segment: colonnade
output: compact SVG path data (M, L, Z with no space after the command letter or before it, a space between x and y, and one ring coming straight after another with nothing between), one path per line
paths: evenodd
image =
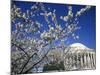
M71 53L67 55L69 56L66 56L66 58L64 62L65 68L67 70L71 70L80 69L78 70L85 69L95 69L96 65L96 63L95 52L80 52L78 53Z

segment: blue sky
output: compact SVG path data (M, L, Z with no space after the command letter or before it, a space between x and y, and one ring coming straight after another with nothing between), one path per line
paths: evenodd
M95 12L96 8L95 6L91 6L93 7L87 11L81 16L80 15L79 22L79 26L81 26L81 29L75 32L80 37L79 40L75 40L71 38L70 37L68 41L69 43L67 44L73 44L71 43L79 42L85 45L90 48L94 48L95 50L96 46L96 18L95 20L96 14L96 10ZM44 5L47 9L49 6L50 10L48 11L53 11L53 9L56 9L56 13L57 17L60 17L60 15L67 15L68 8L67 10L67 8L68 4L56 4L52 3L54 4L48 3L44 3ZM31 6L34 5L34 2L26 2L16 1L15 3L17 7L23 8L22 9L23 11L28 10L26 9L30 9ZM72 5L73 9L73 13L77 13L75 12L77 11L83 7L86 7L83 5ZM46 24L44 21L43 17L39 17L37 18L39 22L43 24L45 28L43 29L47 29ZM57 18L58 23L62 24L62 26L64 26L64 22L61 22L61 20Z

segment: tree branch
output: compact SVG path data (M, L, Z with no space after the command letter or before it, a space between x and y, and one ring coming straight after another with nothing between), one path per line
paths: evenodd
M15 46L21 50L29 57L30 56L26 53L28 52L23 51L25 50L16 44L12 43L11 44Z
M38 55L35 53L30 57L29 57L27 61L23 66L21 71L20 72L21 74L28 63L31 58L35 55Z
M32 65L32 67L30 67L27 71L23 72L25 74L29 72L32 68L39 63L46 57L49 52L49 49L46 54L36 63Z

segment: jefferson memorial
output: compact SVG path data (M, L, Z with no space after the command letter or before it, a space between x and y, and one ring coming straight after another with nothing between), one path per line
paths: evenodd
M64 63L65 68L66 72L68 70L78 70L91 69L95 69L96 67L96 53L94 49L91 49L87 47L80 43L76 43L72 44L68 47L65 49L64 54L64 60L65 58Z

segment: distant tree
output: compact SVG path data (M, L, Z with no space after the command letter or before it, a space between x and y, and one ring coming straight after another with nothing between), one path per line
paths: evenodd
M61 71L65 70L64 67L64 66L63 62L58 62L60 63L55 62L51 62L48 64L44 65L43 70L43 72L52 71Z

